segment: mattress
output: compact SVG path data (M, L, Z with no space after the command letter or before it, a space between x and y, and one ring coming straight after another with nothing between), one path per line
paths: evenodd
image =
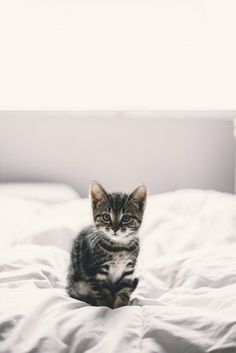
M0 353L50 352L97 353L143 352L148 353L195 353L210 352L227 353L236 352L236 196L213 191L193 190L180 190L175 192L149 196L145 217L140 233L141 251L138 263L139 284L132 296L132 300L129 306L112 310L105 307L94 307L69 297L65 291L66 278L72 241L80 229L91 221L90 207L88 199L68 198L59 202L44 202L10 194L0 192Z

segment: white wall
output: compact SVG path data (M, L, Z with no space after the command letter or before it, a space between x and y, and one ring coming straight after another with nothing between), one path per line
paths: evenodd
M236 27L236 0L7 0L0 2L0 109L49 110L94 110L98 109L119 110L153 110L236 109L236 53L235 49Z
M179 114L176 120L176 113L132 113L62 112L0 112L0 181L30 181L63 182L73 186L79 191L81 195L86 196L90 182L97 179L110 190L121 190L128 191L143 181L147 186L150 193L158 193L183 188L215 189L221 191L234 192L234 154L233 123L230 119L230 114L224 114L221 119L219 114L191 113Z

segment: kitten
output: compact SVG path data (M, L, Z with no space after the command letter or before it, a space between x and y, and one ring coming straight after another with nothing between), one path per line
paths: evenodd
M76 238L73 245L71 255L71 261L69 270L67 291L70 296L96 306L107 306L111 308L117 308L128 304L132 292L136 287L138 283L138 279L134 277L134 270L139 252L139 242L137 234L141 224L146 203L147 191L144 185L140 185L131 194L119 193L107 193L100 184L93 182L90 188L90 195L93 214L94 224L83 229Z

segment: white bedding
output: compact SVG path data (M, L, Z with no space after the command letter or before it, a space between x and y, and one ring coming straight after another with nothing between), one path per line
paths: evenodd
M50 352L93 353L138 353L193 353L210 352L227 353L236 352L236 196L209 191L181 190L150 197L142 230L140 235L142 243L138 269L140 282L133 296L132 305L114 310L103 307L93 307L68 297L64 290L71 243L78 230L89 222L90 216L88 200L78 199L50 205L41 202L12 197L5 195L0 197L0 353Z

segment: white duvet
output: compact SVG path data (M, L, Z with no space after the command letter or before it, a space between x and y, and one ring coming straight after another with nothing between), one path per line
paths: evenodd
M130 306L113 310L103 307L93 307L69 297L65 291L66 278L71 242L81 227L90 221L90 213L88 200L78 199L55 204L51 204L0 195L0 353L50 352L63 353L122 353L198 353L202 352L227 353L236 352L236 196L209 191L182 190L150 197L140 237L142 243L138 269L140 280Z

